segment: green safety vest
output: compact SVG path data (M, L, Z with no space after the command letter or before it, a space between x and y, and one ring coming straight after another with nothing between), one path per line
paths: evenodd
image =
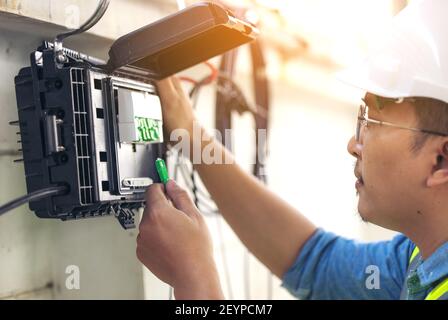
M426 297L425 300L444 300L448 299L448 278L446 278L440 282L434 289L432 289ZM420 251L419 250L416 246L412 253L410 258L409 263L408 273L415 267L421 257ZM405 288L407 291L407 287L405 284Z

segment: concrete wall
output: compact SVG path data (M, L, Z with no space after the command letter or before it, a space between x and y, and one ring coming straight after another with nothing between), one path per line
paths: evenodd
M52 298L141 299L145 297L143 286L143 270L135 255L136 230L124 231L115 219L111 217L64 223L59 221L37 219L26 205L0 217L0 298ZM0 68L1 72L0 95L1 122L0 129L0 203L4 203L26 192L23 165L12 163L13 159L19 159L16 128L8 125L9 121L17 119L14 85L14 77L22 66L29 66L29 54L44 40L52 40L57 33L62 31L68 15L72 14L74 8L79 8L81 22L96 8L96 1L42 1L0 1ZM110 7L104 18L89 34L75 37L67 41L66 45L99 57L105 57L112 40L123 34L164 16L175 9L172 2L144 1L128 1L112 0ZM67 277L66 268L71 265L79 266L80 273L80 290L68 290L65 285ZM70 12L64 11L67 7L72 8Z

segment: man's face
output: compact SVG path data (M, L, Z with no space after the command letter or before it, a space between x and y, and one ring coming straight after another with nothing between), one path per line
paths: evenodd
M425 191L425 179L428 168L420 155L413 152L411 148L416 132L377 124L368 123L362 127L359 143L353 138L349 141L348 150L356 159L355 174L358 178L356 188L359 195L358 210L363 220L394 230L401 230L406 223L413 219L408 219L413 213L421 214L419 207ZM368 107L368 118L387 122L408 127L416 127L416 118L413 106L408 101L398 104L393 102L385 105L381 110L377 108L374 95L368 93L364 99Z

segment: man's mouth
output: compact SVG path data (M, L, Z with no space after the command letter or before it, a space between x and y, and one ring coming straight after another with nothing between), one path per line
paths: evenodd
M362 179L360 179L362 180L358 179L355 184L355 188L358 190L364 185Z
M356 169L355 167L354 175L355 175L357 179L355 185L355 186L357 190L363 186L364 184L364 183L363 179L361 175Z

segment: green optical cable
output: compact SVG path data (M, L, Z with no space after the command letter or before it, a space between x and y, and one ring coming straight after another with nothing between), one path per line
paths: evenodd
M167 168L164 160L160 158L157 158L155 162L157 172L161 181L164 185L166 188L166 183L169 181L169 177Z

